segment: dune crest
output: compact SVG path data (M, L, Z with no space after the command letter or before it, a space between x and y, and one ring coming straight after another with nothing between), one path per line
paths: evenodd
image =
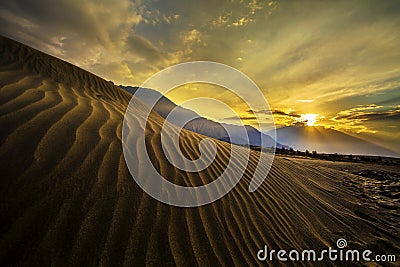
M360 193L343 183L343 177L352 178L351 174L327 168L313 168L282 158L276 158L267 178L257 191L249 194L248 186L260 152L252 151L245 175L228 195L213 203L199 208L177 208L160 203L143 192L130 176L122 153L121 136L123 117L131 95L111 83L68 63L6 38L0 36L0 50L2 57L0 64L1 186L1 206L0 265L109 266L131 266L142 265L161 266L170 265L189 266L276 265L278 262L258 262L256 253L265 245L272 249L322 249L335 246L337 238L346 238L352 249L370 249L377 253L398 253L400 246L395 222L387 221L373 210L365 207ZM221 173L229 157L229 144L217 141L218 150L215 163L199 174L172 169L160 151L159 136L164 119L153 113L146 137L152 159L161 172L172 174L169 178L177 184L194 185L211 181ZM196 159L198 144L204 136L184 130L182 136L183 149L189 159ZM136 105L144 105L139 100Z

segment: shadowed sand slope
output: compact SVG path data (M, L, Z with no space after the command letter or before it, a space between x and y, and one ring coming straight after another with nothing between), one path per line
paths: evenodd
M41 266L94 266L128 266L147 265L154 266L177 265L183 266L244 265L276 265L277 261L262 263L257 261L256 252L265 245L273 249L318 249L335 246L336 240L341 237L346 238L352 248L371 249L376 253L399 253L398 229L374 212L363 207L362 199L342 183L343 177L352 178L351 174L329 169L314 169L289 160L276 158L268 177L257 191L249 193L247 189L259 154L253 151L245 175L231 192L217 202L198 208L176 208L161 203L151 198L139 188L129 174L122 152L121 135L123 115L131 96L112 84L75 66L5 38L0 37L1 64L0 69L0 126L1 200L0 265ZM199 174L187 173L175 169L164 161L157 137L164 119L153 113L147 136L150 153L160 171L170 175L176 182L191 185L215 179L221 172L229 156L229 143L217 142L218 150L214 165ZM204 137L184 130L181 137L184 151L188 158L196 158L198 142ZM144 105L139 100L136 105Z

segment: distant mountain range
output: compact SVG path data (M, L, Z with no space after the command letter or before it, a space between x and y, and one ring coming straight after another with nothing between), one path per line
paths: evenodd
M152 89L142 89L142 93L134 95L147 104L154 103L155 98L159 100L154 107L154 111L172 123L178 125L184 124L185 129L217 139L235 144L244 145L261 146L262 142L265 147L274 147L276 142L269 135L262 133L252 126L246 125L245 129L248 137L248 141L245 135L243 137L243 127L236 125L216 122L200 116L195 112L177 105L159 92ZM138 87L124 86L119 86L132 94L137 91ZM173 116L167 117L173 109L176 109ZM284 145L277 143L276 147L280 148L285 147ZM192 118L196 118L185 124L185 122ZM230 137L228 136L227 131L231 133Z
M302 151L309 150L309 151L316 150L317 152L362 155L375 155L395 157L399 157L399 154L383 147L342 132L320 126L315 126L311 127L307 126L289 126L277 129L276 128L277 141L293 148L293 149Z
M144 89L141 94L134 95L146 103L153 103L155 99L160 99L154 107L155 112L174 124L179 125L191 118L197 117L184 125L185 129L217 139L235 144L244 145L261 146L262 139L265 147L272 147L276 144L277 148L293 149L303 151L307 150L325 153L332 153L362 155L375 155L395 157L399 157L399 154L386 148L339 131L318 126L289 126L276 129L277 140L276 141L270 136L269 132L262 133L252 126L246 125L245 129L248 136L248 142L241 132L241 126L230 124L216 122L200 116L195 112L177 105L169 99L157 91L152 89ZM124 86L119 86L132 94L137 91L138 87ZM173 109L176 109L173 117L167 117ZM229 138L226 129L232 134Z

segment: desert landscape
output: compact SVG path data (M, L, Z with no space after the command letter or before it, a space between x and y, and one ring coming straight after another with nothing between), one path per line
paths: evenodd
M7 38L0 37L0 111L1 139L0 162L1 201L0 266L247 266L284 265L279 261L262 262L257 259L257 252L265 246L277 249L320 249L336 246L336 239L345 238L351 249L370 249L376 254L400 254L399 226L400 216L399 175L382 186L361 175L361 171L386 170L382 165L333 162L276 155L268 176L257 191L250 193L248 187L261 152L252 150L245 174L234 189L216 202L196 208L182 208L166 205L150 197L133 180L128 170L122 153L121 134L125 110L132 96L129 92L85 70ZM160 131L165 119L153 111L147 130L146 139L151 157L160 172L177 184L192 186L209 182L219 176L230 155L231 144L214 139L218 149L215 160L210 167L199 173L184 172L167 163L160 147ZM199 157L198 144L205 136L184 129L181 134L182 149L189 160ZM399 165L388 167L390 173L400 173ZM145 105L139 98L134 100L138 107ZM338 264L331 261L323 261L324 266ZM300 265L311 265L311 262L299 262Z

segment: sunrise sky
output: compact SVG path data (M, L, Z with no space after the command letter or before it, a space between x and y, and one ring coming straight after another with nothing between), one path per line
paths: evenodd
M314 125L321 125L354 134L399 152L400 91L400 2L396 1L175 1L129 1L31 0L3 0L0 4L0 33L77 65L117 84L130 85L139 85L156 72L174 64L194 60L209 60L226 64L238 69L250 77L261 89L269 102L278 126L285 126L306 120L315 119ZM224 101L234 108L246 124L254 124L254 117L244 105L222 88L198 84L179 87L168 95L177 105L195 96L210 96ZM223 112L200 103L191 107L202 115L221 121L234 123L224 116Z

